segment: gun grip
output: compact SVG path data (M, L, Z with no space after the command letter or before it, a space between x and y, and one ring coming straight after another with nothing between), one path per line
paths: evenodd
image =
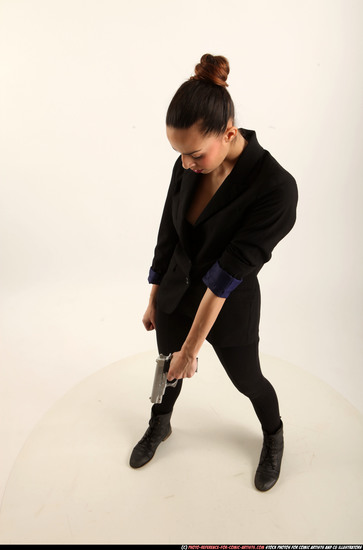
M164 373L168 373L170 365L172 358L172 354L169 354L166 358L164 362L164 366L163 371ZM174 379L170 381L167 380L166 385L166 387L174 387L176 386L178 381L177 379Z

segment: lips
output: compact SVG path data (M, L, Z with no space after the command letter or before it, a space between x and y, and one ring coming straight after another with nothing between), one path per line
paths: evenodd
M203 170L193 170L194 172L198 174L201 173L202 173Z

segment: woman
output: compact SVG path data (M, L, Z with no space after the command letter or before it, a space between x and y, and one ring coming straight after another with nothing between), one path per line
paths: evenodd
M252 403L263 430L263 447L255 478L256 488L263 492L270 489L279 477L283 448L283 426L280 416L278 400L274 388L261 372L258 351L259 334L260 296L257 274L265 262L270 259L273 248L292 229L296 218L297 190L295 181L258 142L254 131L234 127L234 105L226 88L229 64L225 57L205 54L195 69L195 74L178 89L169 106L166 118L167 137L171 145L180 155L175 164L160 226L154 257L148 279L152 286L149 304L143 318L146 330L156 329L159 352L165 355L173 354L168 375L169 380L178 379L177 387L167 387L162 403L153 406L147 431L133 450L130 460L131 467L139 468L151 460L159 444L171 434L170 420L175 402L181 390L183 378L191 378L196 371L198 353L205 339L210 342L232 382Z

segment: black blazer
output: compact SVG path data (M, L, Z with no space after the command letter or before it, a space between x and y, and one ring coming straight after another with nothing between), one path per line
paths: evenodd
M179 307L193 317L206 288L202 278L216 261L230 275L242 281L227 299L210 334L211 341L215 335L220 345L237 345L254 341L258 338L260 298L257 275L263 264L270 260L273 248L292 228L295 222L298 194L295 180L258 142L254 131L239 129L248 142L234 167L205 208L193 226L185 219L200 176L190 170L183 169L180 156L175 163L160 225L154 257L151 268L159 277L161 282L157 298L158 305L165 313L171 313Z

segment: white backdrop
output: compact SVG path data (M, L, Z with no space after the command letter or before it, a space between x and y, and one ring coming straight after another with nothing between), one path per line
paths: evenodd
M227 56L231 66L229 90L236 104L238 125L256 130L258 139L297 180L300 196L297 224L290 235L276 248L273 258L260 274L262 293L261 351L292 362L328 382L361 410L362 323L361 170L362 26L363 4L361 0L230 0L223 5L219 0L134 0L1 0L0 5L1 202L0 206L1 380L1 443L14 456L32 426L52 403L77 382L113 361L154 347L154 335L144 332L141 322L149 291L147 281L160 215L176 154L166 140L164 122L166 108L177 87L193 73L194 66L205 52Z

